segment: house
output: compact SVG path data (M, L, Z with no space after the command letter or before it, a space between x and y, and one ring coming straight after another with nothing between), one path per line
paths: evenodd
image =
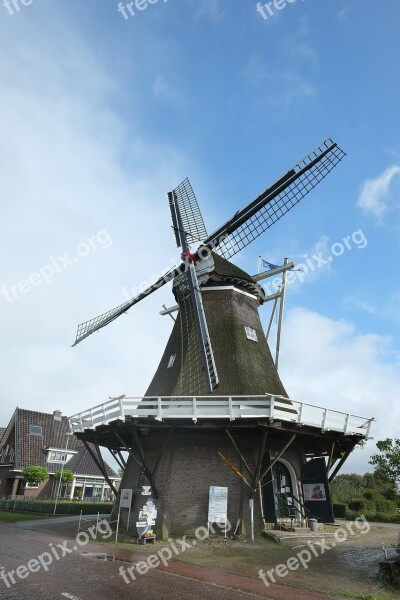
M85 445L73 435L69 435L69 421L59 410L51 414L17 408L6 428L0 428L0 498L9 497L30 497L40 498L60 496L75 499L79 498L104 500L113 499L121 478L105 463L99 464L99 458L93 458L93 451L90 445ZM50 478L38 486L29 485L24 479L22 473L23 469L30 466L39 466L48 467ZM59 491L59 481L54 475L64 467L65 470L69 470L75 475L72 483L62 485Z

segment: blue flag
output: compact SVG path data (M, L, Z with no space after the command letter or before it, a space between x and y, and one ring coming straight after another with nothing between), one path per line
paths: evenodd
M269 262L263 259L261 259L262 267L266 270L271 270L279 268L280 266ZM291 271L295 271L304 272L303 269L296 269L292 268Z

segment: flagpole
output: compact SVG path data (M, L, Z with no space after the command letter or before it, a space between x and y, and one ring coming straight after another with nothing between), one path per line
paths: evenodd
M261 257L259 254L258 261L258 270L257 274L261 273L260 272L261 261Z
M279 288L278 294L280 295L279 296L275 298L273 308L270 319L269 324L265 338L268 343L268 341L275 314L279 298L281 298L281 288Z
M286 283L287 269L282 274L282 281L281 292L280 305L278 325L277 334L277 339L275 361L275 365L278 372L279 362L280 345L281 337L281 333L283 316L284 308L285 297L286 287ZM284 258L284 266L288 265L288 258Z

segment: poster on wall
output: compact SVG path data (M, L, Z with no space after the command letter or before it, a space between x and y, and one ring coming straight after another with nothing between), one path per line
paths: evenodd
M311 484L303 484L304 501L327 501L325 486L323 483L313 483Z
M227 523L227 509L228 489L227 487L211 486L209 492L209 499L208 522L211 523Z

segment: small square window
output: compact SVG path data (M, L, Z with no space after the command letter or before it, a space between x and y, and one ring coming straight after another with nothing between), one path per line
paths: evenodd
M255 330L253 328L249 327L245 327L245 331L247 339L257 342L258 342L257 334Z
M168 369L172 367L174 365L176 358L176 353L170 356L167 367Z
M30 435L38 436L42 436L42 427L40 426L30 425L29 430Z

